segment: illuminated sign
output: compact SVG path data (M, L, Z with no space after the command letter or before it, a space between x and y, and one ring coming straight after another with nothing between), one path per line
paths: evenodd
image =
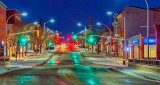
M138 44L139 44L139 39L137 38L133 40L132 39L132 44L135 44L133 45Z
M156 38L151 37L150 36L148 41L148 38L144 38L144 44L147 44L149 40L149 44L156 44Z

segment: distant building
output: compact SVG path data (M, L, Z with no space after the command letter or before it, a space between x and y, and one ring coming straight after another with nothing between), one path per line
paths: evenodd
M3 42L1 41L5 42L5 39L6 35L5 37L6 33L6 10L7 6L1 1L0 2L0 42Z
M147 10L143 8L141 8L130 6L128 6L124 8L116 18L120 25L119 30L118 28L119 36L119 37L123 37L121 38L125 39L126 43L122 44L125 46L118 46L123 48L121 48L118 49L119 53L124 53L121 55L125 55L126 51L126 49L124 47L129 47L128 58L133 58L142 59L147 58L147 48L146 41L147 27L146 29L147 23ZM160 10L156 8L149 10L149 37L153 39L155 39L155 30L154 25L156 24L160 24ZM149 54L150 58L156 58L156 44L154 43L153 45L153 42L150 46L149 51L150 49Z

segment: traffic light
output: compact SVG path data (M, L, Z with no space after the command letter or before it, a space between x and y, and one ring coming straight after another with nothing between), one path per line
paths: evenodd
M17 41L20 46L26 46L27 45L29 40L28 39L26 35L19 35Z
M53 42L51 41L50 41L46 44L49 46L53 46Z
M59 33L58 33L54 35L53 40L54 42L58 44L59 42L60 44L60 40Z
M88 43L92 45L96 43L96 41L95 37L88 37L87 40Z
M75 34L72 34L72 38L73 40L77 40L78 38L79 37Z
M40 30L37 30L37 37L40 37Z

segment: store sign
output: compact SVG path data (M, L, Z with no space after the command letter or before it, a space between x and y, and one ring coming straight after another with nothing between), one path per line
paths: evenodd
M151 37L150 36L148 41L148 38L144 38L144 44L147 44L149 40L149 44L156 44L156 38Z
M132 41L133 46L134 45L139 44L139 39L137 38L133 40Z

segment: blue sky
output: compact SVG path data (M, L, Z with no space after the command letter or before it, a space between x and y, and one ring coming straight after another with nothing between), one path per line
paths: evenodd
M77 27L76 24L77 22L81 22L85 25L88 25L89 21L89 16L92 15L95 23L98 21L103 23L108 24L110 23L110 16L106 15L107 10L108 11L112 11L116 13L118 13L126 6L134 6L139 7L146 8L146 4L145 4L144 0L2 0L8 7L8 9L12 9L16 8L17 9L21 12L28 12L29 14L30 15L22 19L31 22L38 21L41 16L43 20L43 21L47 21L51 18L53 18L57 21L53 24L47 24L47 26L51 29L60 31L66 34L73 32L78 32L84 29L83 27ZM160 0L148 0L149 4L149 5L151 8L156 7L160 7Z

